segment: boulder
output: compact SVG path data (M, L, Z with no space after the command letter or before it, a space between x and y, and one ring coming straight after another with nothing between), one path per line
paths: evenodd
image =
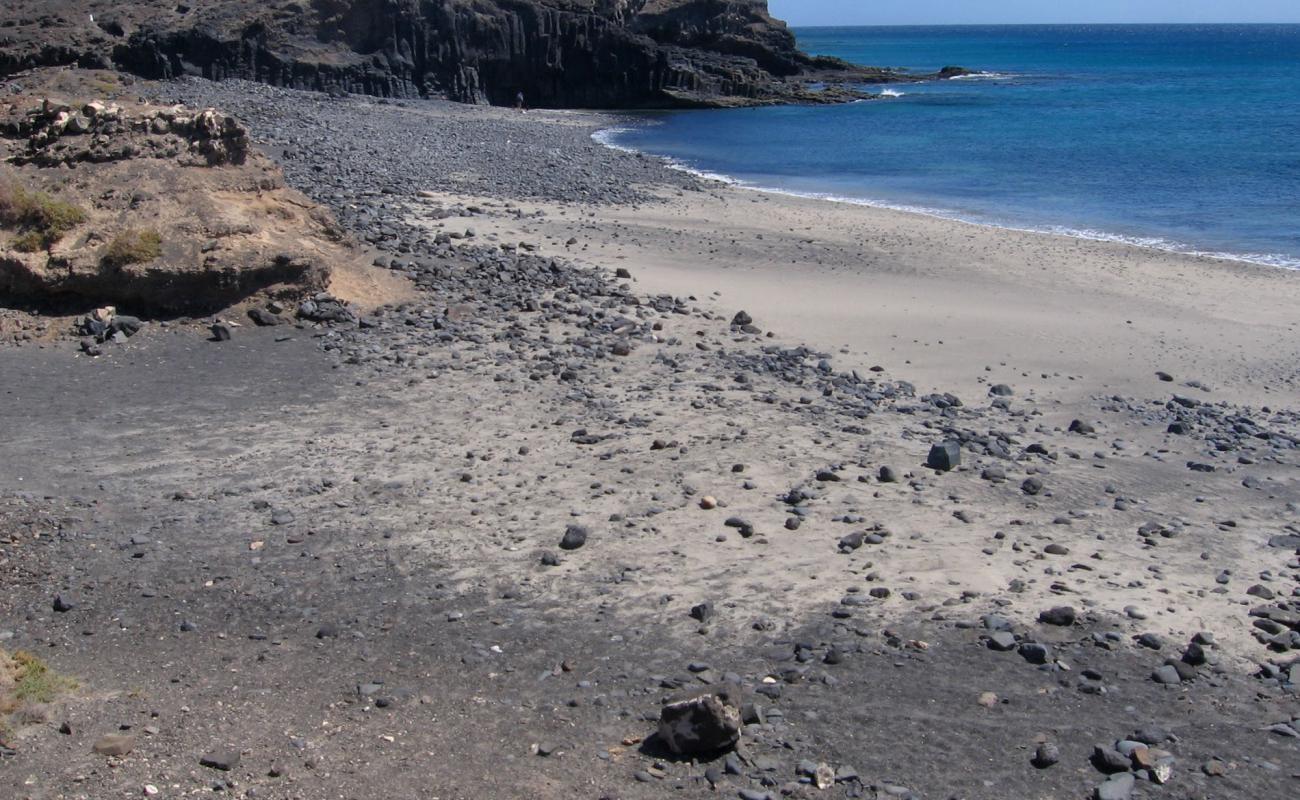
M950 471L961 464L961 451L960 444L955 441L946 441L932 446L928 456L926 464L929 468L941 471Z
M728 694L712 692L669 703L662 708L658 728L658 735L665 745L675 754L683 756L710 755L729 749L739 741L742 722L741 713Z

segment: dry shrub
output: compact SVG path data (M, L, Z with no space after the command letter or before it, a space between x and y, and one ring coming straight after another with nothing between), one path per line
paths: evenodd
M133 264L150 262L160 257L162 252L161 248L162 238L156 230L140 230L130 229L119 234L109 243L102 258L102 264L112 267L120 267Z
M18 230L19 234L14 241L14 248L27 252L47 249L57 242L68 232L86 220L86 212L77 206L42 192L32 192L12 177L0 178L0 225Z

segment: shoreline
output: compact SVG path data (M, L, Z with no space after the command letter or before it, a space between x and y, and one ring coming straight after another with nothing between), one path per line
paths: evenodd
M1295 410L1298 282L1292 273L1149 253L1135 248L987 229L893 211L734 190L593 143L586 117L309 95L244 84L181 83L159 89L240 115L292 185L329 208L378 276L405 284L405 295L358 303L356 320L239 328L224 343L180 326L152 326L96 360L77 356L72 341L0 350L7 385L0 493L0 645L41 654L85 688L0 747L0 787L22 798L223 792L245 796L427 796L432 777L441 797L623 798L627 800L810 797L815 776L831 774L819 798L1089 797L1106 781L1150 778L1110 745L1140 739L1176 758L1175 789L1191 796L1283 796L1294 779L1299 728L1300 410ZM744 725L734 752L673 756L656 732L663 708L689 691L727 699ZM101 756L94 743L125 731L135 752Z
M614 141L614 137L632 129L637 123L629 118L629 124L598 129L591 134L593 141L616 151L660 160L669 169L683 172L699 179L718 182L741 190L873 208L923 216L984 228L1117 244L1192 258L1237 263L1300 272L1300 257L1283 254L1247 253L1198 250L1193 245L1167 240L1159 236L1146 237L1112 233L1106 231L1060 225L1047 227L1028 227L969 218L959 212L936 208L897 204L884 201L819 192L809 192L755 184L744 179L692 166L673 157L640 150ZM595 115L601 112L581 111L574 113Z

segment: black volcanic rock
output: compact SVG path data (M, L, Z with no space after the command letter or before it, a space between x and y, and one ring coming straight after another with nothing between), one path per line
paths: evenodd
M314 0L219 0L183 6L161 0L13 0L12 21L0 41L0 76L35 66L117 67L154 80L196 75L216 80L240 78L291 88L397 97L439 96L464 102L512 105L521 91L528 105L543 107L665 107L746 105L779 102L831 102L861 95L848 89L811 90L806 82L834 75L856 82L909 79L892 72L859 68L834 59L812 58L800 52L786 24L769 16L766 0Z

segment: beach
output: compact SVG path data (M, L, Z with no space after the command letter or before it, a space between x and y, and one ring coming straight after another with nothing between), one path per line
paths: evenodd
M631 269L644 292L695 295L729 307L745 308L783 337L836 353L838 360L857 370L879 365L929 391L954 387L964 393L984 393L991 384L1013 380L1057 401L1077 402L1096 394L1140 394L1160 389L1157 371L1212 388L1208 398L1268 404L1295 398L1300 347L1295 310L1300 299L1300 282L1295 271L1224 260L1186 256L1136 246L981 226L914 213L746 189L712 181L702 192L665 193L661 203L615 208L575 224L562 204L520 204L525 211L546 211L543 219L503 220L486 228L506 241L536 242L542 252ZM571 235L581 238L580 246L563 245Z
M1285 796L1296 783L1300 413L1297 402L1299 272L740 189L592 141L620 116L332 97L247 84L188 81L137 87L158 102L219 107L239 117L296 190L329 209L383 279L367 283L347 319L254 327L220 314L232 338L210 342L207 319L152 324L95 360L57 336L0 350L5 386L0 569L0 643L37 652L88 688L25 730L0 781L15 797L93 797L218 791L246 797L717 797L1105 797L1130 775L1144 797ZM675 754L657 731L665 703L706 692L738 696L740 745L725 754ZM106 770L91 743L113 731L132 737L134 753Z

